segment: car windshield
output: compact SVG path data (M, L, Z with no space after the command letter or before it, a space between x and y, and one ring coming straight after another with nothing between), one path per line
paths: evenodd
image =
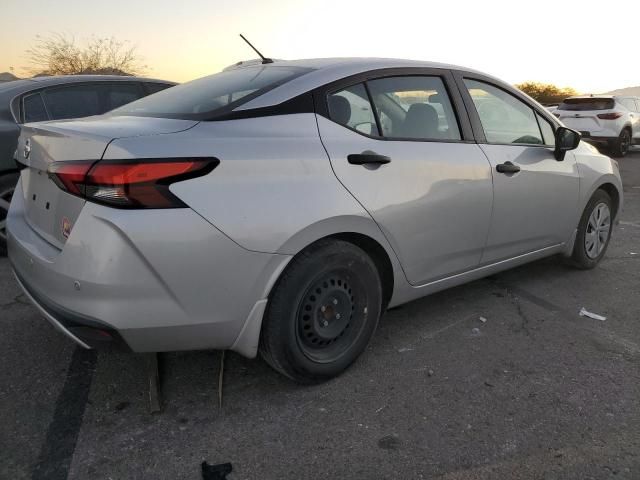
M284 66L269 66L260 65L229 70L198 79L157 93L133 102L112 111L110 115L144 116L165 118L194 119L200 120L214 117L219 114L229 112L239 105L312 70L307 68Z
M559 105L558 110L578 111L601 110L614 109L614 100L610 98L594 98L590 97L588 98L578 98L568 99L564 101Z

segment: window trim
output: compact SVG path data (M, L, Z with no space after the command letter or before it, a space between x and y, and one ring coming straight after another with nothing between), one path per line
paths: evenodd
M493 78L485 76L481 74L461 70L457 70L453 72L455 80L464 102L469 116L476 141L479 144L510 146L521 146L541 148L555 148L551 145L541 144L517 143L509 143L489 142L486 138L480 118L474 103L464 81L466 79L481 82L503 91L521 101L539 115L550 123L555 134L558 127L561 126L556 117L551 114L542 107L532 103L529 97L511 86L502 83ZM536 118L541 137L544 142L544 137Z
M385 141L439 143L476 143L463 99L455 82L452 71L448 69L413 67L405 67L401 68L391 68L371 70L335 81L313 90L313 96L317 114L342 127L370 139ZM454 115L458 124L461 139L429 139L375 136L358 131L345 125L339 124L330 118L328 108L328 99L329 95L361 83L365 85L371 107L374 112L374 117L378 116L367 85L367 81L393 77L408 77L406 76L433 77L439 77L442 82L449 97ZM380 124L376 123L380 134L381 132Z
M27 123L25 120L26 117L25 100L36 95L40 96L41 102L44 107L46 115L47 115L47 119L41 121L47 121L51 120L51 115L45 102L42 93L42 89L37 91L28 93L23 95L20 100L20 114L19 116L20 122L18 123L23 124Z

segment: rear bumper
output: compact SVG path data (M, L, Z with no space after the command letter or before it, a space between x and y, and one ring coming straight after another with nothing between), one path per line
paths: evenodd
M254 252L243 249L190 209L146 210L119 210L89 203L85 204L62 250L47 242L30 227L25 218L24 196L19 183L7 219L9 257L19 282L42 314L61 331L85 347L101 345L100 338L109 335L114 339L107 342L142 352L206 349L233 349L247 356L255 355L258 331L247 324L259 326L269 290L291 256Z
M81 346L87 349L100 349L112 347L122 351L130 351L129 347L116 330L111 327L96 320L68 310L56 304L45 296L26 284L14 270L15 278L25 294L42 315L59 331Z

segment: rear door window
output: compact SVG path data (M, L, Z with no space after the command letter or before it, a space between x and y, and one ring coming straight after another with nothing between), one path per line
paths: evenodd
M40 93L34 93L23 98L23 123L45 121L49 119L42 97Z
M379 115L383 137L428 140L461 140L460 132L452 105L442 79L436 76L403 76L376 79L367 82L376 111Z
M54 88L45 91L44 96L46 106L52 120L63 119L78 118L100 114L104 112L101 102L98 85L83 84L70 86Z

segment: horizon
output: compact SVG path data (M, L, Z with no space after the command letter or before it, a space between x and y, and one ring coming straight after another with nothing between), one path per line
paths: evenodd
M52 8L46 0L5 0L0 8L3 18L29 18L29 29L24 29L24 22L9 22L0 32L0 43L4 46L0 58L0 70L25 78L29 64L25 51L36 43L36 34L62 33L75 38L80 46L93 36L115 38L135 45L143 63L149 66L144 76L183 82L214 73L240 60L255 58L255 54L237 34L242 33L266 56L281 59L333 57L385 57L432 61L459 65L488 73L513 84L531 81L573 88L582 94L599 93L640 85L640 68L630 63L627 50L611 47L609 42L587 41L588 48L582 48L580 40L590 38L584 30L593 26L593 10L602 15L601 1L556 3L552 0L540 0L533 9L523 1L502 4L495 0L485 1L481 7L467 0L457 4L435 5L409 0L386 4L369 2L364 6L329 0L318 10L316 2L238 0L232 5L215 5L204 0L191 0L177 6L168 0L128 2L113 0L108 4L86 0L69 0L61 7ZM618 4L613 13L632 8L633 2L624 0ZM602 67L602 58L615 67L615 75L611 75L612 68ZM563 37L556 35L551 28L557 28Z

